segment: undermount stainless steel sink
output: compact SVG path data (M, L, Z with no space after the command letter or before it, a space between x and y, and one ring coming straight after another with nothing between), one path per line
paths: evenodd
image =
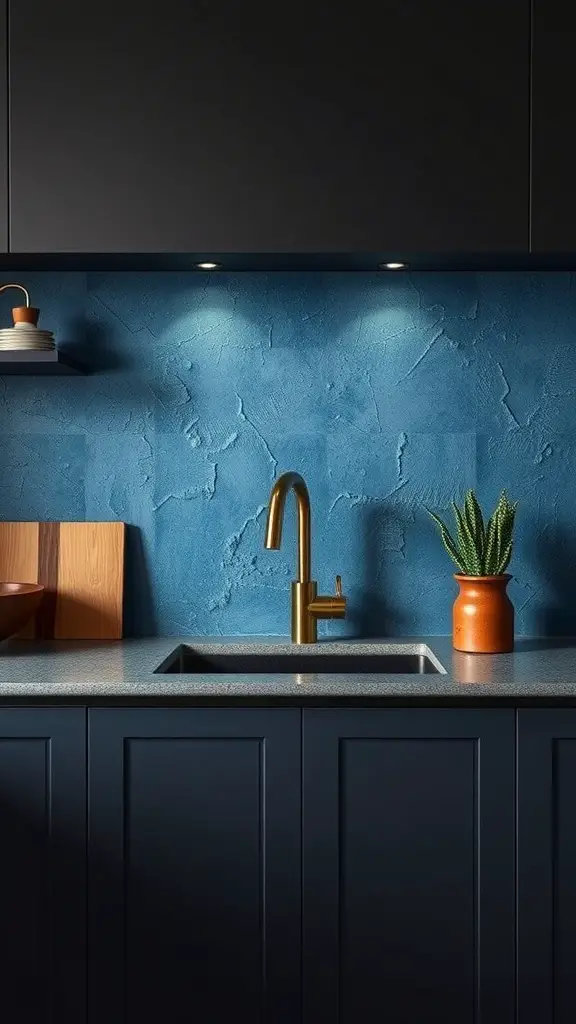
M201 650L182 644L154 671L161 673L195 674L199 675L236 674L322 674L432 674L443 672L442 666L425 644L415 644L391 645L388 651L385 644L381 653L351 651L345 652L322 652L321 648L313 653L297 651L277 652L264 650L260 653L235 651L226 653Z

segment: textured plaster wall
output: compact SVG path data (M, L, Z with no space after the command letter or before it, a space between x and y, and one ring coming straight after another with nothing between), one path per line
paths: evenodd
M321 274L52 274L26 276L43 326L55 329L60 343L91 364L96 372L88 378L0 378L0 515L7 519L122 519L129 525L127 628L131 633L285 633L288 628L288 591L295 560L294 514L290 506L282 552L265 552L262 546L267 496L274 477L284 469L300 469L309 483L313 506L313 568L323 592L332 588L335 572L342 573L350 611L347 623L326 624L325 633L448 633L454 588L450 566L422 506L447 509L450 499L474 485L483 502L492 503L503 485L521 502L512 591L520 633L575 634L576 520L576 278L569 273ZM3 295L0 322L9 323L10 297Z

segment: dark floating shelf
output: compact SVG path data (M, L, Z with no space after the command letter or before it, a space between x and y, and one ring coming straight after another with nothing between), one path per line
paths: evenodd
M89 373L88 369L71 357L58 350L52 351L0 351L0 376L11 375L30 375L37 376L60 375L85 375Z

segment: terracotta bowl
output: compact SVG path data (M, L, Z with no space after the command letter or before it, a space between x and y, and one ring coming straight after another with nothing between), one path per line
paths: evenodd
M7 639L20 631L27 623L39 607L44 591L44 586L37 584L2 582L0 586L0 640Z

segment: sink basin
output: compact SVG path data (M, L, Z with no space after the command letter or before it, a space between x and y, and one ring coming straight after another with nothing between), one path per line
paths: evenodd
M186 645L180 645L155 671L159 673L173 673L206 675L229 674L319 674L432 674L444 671L425 644L394 645L387 652L385 644L381 653L344 652L301 652L297 650L286 652L244 653L240 651L221 653L198 650Z

